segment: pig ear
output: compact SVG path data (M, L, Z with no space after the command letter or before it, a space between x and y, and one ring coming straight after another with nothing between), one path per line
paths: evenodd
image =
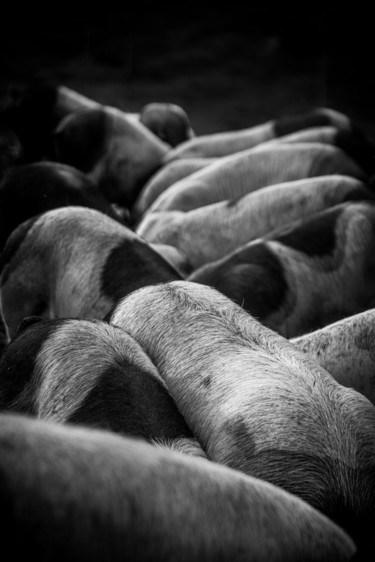
M28 316L23 319L17 328L16 335L19 335L31 326L39 322L46 321L46 319L40 316L34 315L32 316Z

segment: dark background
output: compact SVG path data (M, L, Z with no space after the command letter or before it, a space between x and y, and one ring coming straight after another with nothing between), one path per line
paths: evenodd
M275 6L266 1L258 5L244 2L240 6L227 0L226 5L199 3L174 4L164 8L155 2L139 1L119 6L108 3L94 4L85 10L78 4L50 5L49 9L28 5L9 6L2 18L2 31L0 35L1 68L0 77L0 102L5 104L12 89L43 79L66 85L98 101L116 106L127 111L137 111L146 103L160 101L176 103L185 109L197 134L248 127L286 114L320 105L340 110L355 120L375 139L374 78L373 63L374 27L370 9L364 11L357 5L335 8L324 2L287 9L282 2Z

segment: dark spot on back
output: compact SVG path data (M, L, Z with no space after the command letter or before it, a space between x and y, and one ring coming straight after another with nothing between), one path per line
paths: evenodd
M95 386L80 405L78 410L69 418L68 422L84 425L107 428L115 432L135 437L139 437L149 440L154 438L173 439L181 437L192 437L192 433L166 389L150 374L143 371L124 357L121 366L114 366L104 370L100 379Z
M94 167L104 154L106 146L106 141L108 122L108 117L103 108L83 108L76 111L61 122L60 126L55 130L54 139L58 160L75 167L84 172L88 172Z
M38 162L15 167L6 173L0 185L0 249L4 245L7 238L10 234L19 224L33 216L51 209L71 205L78 205L93 208L100 211L121 223L123 222L110 205L95 183L82 172L73 167L55 162Z
M296 114L287 115L283 117L276 119L273 126L275 136L278 137L292 133L296 131L308 128L331 125L331 121L328 115L320 112L318 108L313 110Z
M27 383L31 380L35 367L35 363L41 348L50 335L55 332L64 321L62 320L46 320L38 322L34 322L22 328L5 348L0 361L0 411L9 409L12 403L22 391ZM17 411L29 414L33 413L33 404L30 402Z
M253 242L244 246L221 260L214 262L195 271L188 279L214 287L241 306L261 321L282 305L288 292L288 287L280 259L262 242Z
M101 289L104 294L115 300L118 300L135 290L147 285L175 280L181 280L182 276L159 254L146 243L142 240L133 238L123 242L111 251L107 259L102 272L101 281Z
M232 416L222 424L221 431L223 435L230 440L231 445L228 451L228 457L224 456L222 459L225 465L229 459L236 457L238 453L239 458L243 457L245 450L246 452L246 458L252 458L255 454L256 447L248 421L246 419L246 414L239 413L235 416Z
M235 265L233 262L232 272L234 279L234 284L238 283L243 285L242 294L243 303L238 302L247 310L259 319L263 319L276 310L282 305L288 292L288 285L284 273L283 267L278 257L264 243L257 243L246 246L241 251L236 254ZM239 301L238 296L235 300Z
M211 384L211 375L210 377L209 375L205 377L202 381L202 386L206 387L206 388L210 386Z
M336 241L335 229L338 220L343 211L341 204L328 209L315 213L306 218L294 222L284 228L275 230L264 238L271 240L276 240L283 244L301 252L309 256L323 256L332 254L335 247Z

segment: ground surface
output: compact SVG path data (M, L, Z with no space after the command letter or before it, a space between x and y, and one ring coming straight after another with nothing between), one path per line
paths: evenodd
M176 10L162 10L155 2L139 1L132 9L107 6L103 4L87 13L75 7L74 12L68 5L51 7L50 13L35 8L15 6L8 9L0 39L1 57L0 98L5 101L11 88L27 84L32 80L48 79L70 87L101 102L114 105L128 111L138 111L146 102L161 101L177 103L187 111L197 134L248 127L285 114L318 105L324 105L347 113L375 137L374 77L371 72L372 35L370 18L365 13L349 14L342 8L337 12L315 2L314 10L305 5L301 13L274 7L265 3L248 11L229 5L204 9L198 3L194 5L176 4Z

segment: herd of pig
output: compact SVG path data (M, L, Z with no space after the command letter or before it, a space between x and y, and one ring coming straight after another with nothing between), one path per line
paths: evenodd
M10 560L24 560L25 554L41 561L286 562L374 561L375 557L375 141L347 115L329 107L316 107L238 130L197 135L185 109L173 103L153 102L132 113L95 101L63 85L47 84L13 91L0 116L0 506L3 553L11 552Z

